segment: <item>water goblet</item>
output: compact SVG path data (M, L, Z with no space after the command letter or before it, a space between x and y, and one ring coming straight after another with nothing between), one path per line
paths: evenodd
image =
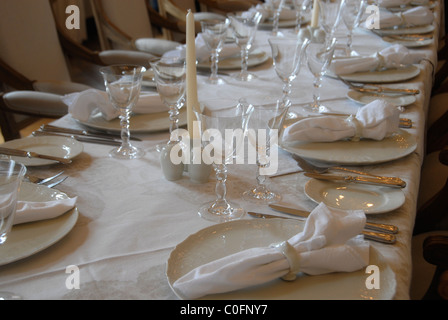
M326 34L326 38L327 46L329 45L331 40L334 36L335 31L339 24L340 20L341 2L344 0L318 0L317 3L319 7L319 15L321 24Z
M276 173L278 165L278 153L275 148L278 148L283 131L283 122L288 111L290 105L284 105L283 101L279 100L275 102L261 105L254 105L249 121L247 134L249 143L255 148L257 168L256 178L257 184L243 193L243 198L247 200L262 204L274 203L280 201L282 198L281 194L275 191L266 184L266 177Z
M352 40L353 30L359 25L361 18L363 14L363 10L365 2L365 0L344 0L341 9L341 13L342 19L348 31L347 33L347 37L346 56L358 56L359 54L353 50L352 45Z
M273 20L273 26L272 35L275 36L279 35L279 23L281 11L283 7L285 0L269 0L268 3L272 10L274 15Z
M313 98L313 102L310 107L311 111L316 112L328 112L330 109L320 104L320 89L322 84L322 80L325 73L333 60L334 52L336 45L336 38L333 38L328 46L326 43L310 43L306 49L306 59L308 67L314 77L313 88L314 86Z
M294 9L296 12L296 26L293 33L297 34L299 33L303 22L303 13L311 7L311 0L292 0L292 4Z
M207 81L208 83L213 84L223 84L226 82L218 76L218 71L219 55L221 51L225 41L230 23L228 18L222 20L218 19L204 20L201 21L202 33L203 38L208 48L211 52L211 74Z
M309 39L300 39L297 37L273 37L268 39L271 48L274 68L278 76L283 83L283 102L286 106L290 104L290 100L289 95L290 95L292 82L296 79L299 73L302 59L305 49L309 42Z
M12 160L0 160L0 246L6 242L14 221L19 190L26 172L26 167L23 165ZM20 297L10 292L0 292L0 300L7 300L20 299Z
M134 65L114 65L101 68L100 71L104 79L106 89L109 99L115 108L120 111L121 138L122 142L121 146L110 151L109 155L114 158L121 159L135 159L144 156L144 151L140 148L133 146L130 141L130 117L132 109L138 100L140 92L143 73L147 70L143 67Z
M195 112L200 125L200 133L204 148L202 154L204 163L213 164L217 180L215 188L216 198L214 201L207 203L200 207L198 213L204 219L216 222L223 222L240 219L246 214L245 210L236 204L230 202L226 199L227 189L226 183L227 179L227 164L231 163L235 157L237 157L243 142L248 120L252 109L246 104L230 99L213 99L201 101L201 113Z
M229 15L230 22L237 45L240 47L241 53L241 72L235 76L237 80L246 81L250 81L257 77L253 74L248 72L248 60L249 52L252 46L254 40L258 25L263 15L259 12L255 12L249 16L245 15L243 16Z
M184 104L185 97L186 77L186 64L184 60L178 59L163 59L156 62L150 63L153 70L158 93L162 101L169 109L169 113L170 125L169 130L170 134L179 128L179 116L180 110ZM176 143L170 139L167 143L168 144ZM157 150L160 151L163 146L157 146Z

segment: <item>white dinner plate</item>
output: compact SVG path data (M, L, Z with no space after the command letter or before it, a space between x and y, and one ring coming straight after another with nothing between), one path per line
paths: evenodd
M176 247L171 253L167 263L167 268L166 272L169 284L178 297L183 298L173 287L174 282L182 276L197 267L204 264L240 251L256 247L264 247L287 240L303 230L304 222L297 220L273 219L261 220L240 220L217 224L201 230L190 236ZM396 283L395 275L379 253L371 246L369 264L378 266L380 271L380 289L366 289L366 283L367 275L363 269L355 272L308 276L301 273L294 282L287 282L279 279L265 284L228 293L207 296L202 299L243 300L260 300L264 299L277 300L322 300L335 299L339 300L382 299L390 299L394 297Z
M431 24L432 25L417 26L413 27L395 28L376 29L372 29L375 33L381 36L394 35L415 34L422 34L429 33L435 30L435 26Z
M315 179L310 179L305 186L305 194L312 200L317 203L324 202L327 206L343 210L363 210L367 214L378 214L392 211L402 206L405 200L405 196L401 189L397 188L354 183L349 183L326 181Z
M36 137L28 137L9 141L1 145L3 147L35 152L40 154L54 156L67 159L72 159L74 158L83 152L83 144L80 142L74 139L66 137L46 136L38 136ZM12 159L25 165L26 166L42 166L46 165L57 164L57 161L35 158L15 157L11 157Z
M415 103L416 99L415 95L405 95L385 94L365 93L354 90L350 90L347 94L347 97L354 101L364 105L372 102L379 99L384 100L388 102L397 106L406 106Z
M350 74L340 75L343 79L354 82L369 83L388 83L399 82L412 79L420 74L420 70L417 66L411 65L403 68L397 69L390 69L379 71L359 72ZM330 72L327 72L327 76L336 78L338 77Z
M168 130L170 126L170 121L168 111L167 112L143 114L136 114L131 117L130 122L130 129L131 133L147 133ZM121 132L120 121L118 118L108 121L103 117L100 111L94 111L87 121L83 121L77 120L78 122L87 127L97 130L117 133ZM185 108L181 108L179 116L179 126L183 126L187 124L187 113Z
M408 155L415 151L417 144L416 138L406 131L401 130L397 133L380 141L368 139L362 139L359 141L344 140L332 142L301 142L283 143L281 146L284 150L310 160L314 160L332 164L349 165L357 165L376 164L399 159Z
M76 223L79 215L77 208L75 208L56 218L35 222L20 224L13 227L5 243L0 246L0 265L11 263L35 254L49 247L59 241L70 232ZM66 194L54 189L39 185L23 182L19 195L19 200L26 201L42 202L69 198Z
M386 36L382 38L382 39L387 42L395 44L399 44L409 48L412 48L421 47L429 45L433 43L433 39L414 40L395 38L387 36Z
M226 70L241 69L241 59L240 55L224 58L218 62L218 69L222 70ZM269 57L267 53L259 49L255 49L254 51L249 54L248 63L248 67L253 67L261 64L267 61ZM210 61L204 61L197 64L197 68L205 68L209 69L211 65Z

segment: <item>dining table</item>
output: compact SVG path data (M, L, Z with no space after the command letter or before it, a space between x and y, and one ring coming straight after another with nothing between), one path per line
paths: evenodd
M167 267L171 254L175 248L203 230L214 227L220 235L219 241L233 243L222 229L227 224L208 221L198 215L199 206L214 199L216 179L212 173L207 183L193 182L185 171L180 180L170 181L163 176L157 147L169 138L168 128L145 128L133 131L133 125L138 121L136 116L131 118L131 135L141 140L131 142L144 150L145 154L141 159L123 160L111 158L108 154L112 146L85 142L82 151L68 164L57 164L29 167L29 171L36 175L47 176L63 170L67 179L53 190L69 197L77 197L75 210L71 210L62 224L52 224L51 220L30 223L29 232L49 232L49 239L43 247L39 247L39 235L35 234L15 250L16 258L0 264L0 291L12 292L27 300L178 300L179 297L170 285ZM384 176L397 176L405 181L404 204L390 211L367 215L369 221L396 225L399 229L394 244L368 241L390 272L378 289L368 289L364 283L369 274L363 271L358 275L360 282L354 295L344 297L344 283L330 281L335 274L326 275L314 289L301 286L302 278L290 283L280 280L278 286L288 286L286 291L265 289L260 296L253 290L229 293L224 299L360 299L377 299L409 300L412 272L411 244L416 213L421 168L425 155L426 121L437 60L437 53L443 2L432 1L435 18L431 41L425 45L408 49L422 54L423 59L413 65L420 71L413 78L386 84L395 88L418 89L414 102L400 108L402 117L412 120L412 127L399 129L415 142L415 149L403 156L365 164L360 162L349 167ZM252 52L253 61L249 63L249 71L257 76L251 82L242 82L232 77L240 71L240 58L221 62L219 70L226 83L221 85L208 84L203 71L209 72L209 68L198 65L197 84L199 101L211 98L252 98L281 99L283 83L275 72L268 38L272 36L270 29L263 26L258 28ZM301 169L289 151L279 147L278 154L278 174L290 173L269 178L269 183L282 194L282 203L310 212L318 205L305 193L305 186L312 179L301 172L291 172ZM290 217L265 205L245 200L241 195L256 182L256 164L228 164L227 198L241 205L247 211ZM364 105L347 97L350 89L338 77L324 76L321 89L321 100L334 113L353 114ZM290 115L306 113L305 106L313 101L313 75L303 62L298 77L292 82ZM362 55L370 55L393 44L371 30L359 26L353 33L353 48ZM69 114L50 123L58 127L106 131L74 118ZM346 29L342 22L336 31L339 47L346 45ZM293 26L279 25L282 34L295 36ZM265 221L246 214L240 221L246 222ZM16 230L20 225L13 227L10 238L13 243ZM0 258L7 248L6 244L0 251ZM33 229L33 225L43 224L42 228ZM180 125L185 125L185 119L181 117ZM242 237L229 232L228 236ZM202 241L213 241L204 237ZM202 253L196 253L199 260ZM194 252L194 246L188 249Z

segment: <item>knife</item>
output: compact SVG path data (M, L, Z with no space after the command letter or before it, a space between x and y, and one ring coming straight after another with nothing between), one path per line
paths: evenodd
M277 211L297 216L304 218L306 218L309 216L310 212L302 210L284 206L277 204L269 204L269 207ZM394 226L394 225L374 223L370 222L366 222L365 228L371 230L395 234L398 233L398 227Z
M114 146L121 146L121 142L117 140L100 138L94 138L96 137L68 134L52 132L36 131L35 131L31 133L34 136L51 136L68 137L72 138L78 141L83 142L101 144L109 145Z
M66 159L64 158L47 155L40 154L35 152L16 149L12 149L3 147L0 147L0 154L21 157L33 158L37 158L56 161L64 164L68 164L72 162L70 159Z
M328 174L308 173L303 174L308 177L317 179L322 180L341 181L348 182L368 184L380 185L392 187L398 187L403 188L407 185L404 181L390 178L382 178L362 176L350 176L334 175Z
M374 231L363 230L362 233L365 239L379 242L387 244L392 244L396 242L396 236L392 234L376 232ZM257 218L269 219L273 218L288 219L292 219L294 218L283 217L274 215L264 214L252 212L248 212L248 214Z
M94 133L86 130L82 130L66 128L59 127L51 125L45 124L40 127L41 132L42 131L49 132L54 132L71 134L78 135L87 136L105 139L120 140L122 139L119 135L102 133ZM131 140L137 141L141 141L141 139L133 137L130 137Z

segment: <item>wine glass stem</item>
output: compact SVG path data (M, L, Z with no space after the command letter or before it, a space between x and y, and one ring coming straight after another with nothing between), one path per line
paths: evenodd
M299 32L301 28L302 21L302 17L301 10L297 10L296 15L296 22L295 33L299 33Z
M268 165L264 165L259 162L261 161L257 161L257 166L258 166L257 170L257 174L256 178L257 182L257 190L262 191L260 190L266 191L265 180L266 182L266 176L260 174L262 168L264 168Z
M217 50L213 50L211 54L211 71L210 80L212 81L216 81L218 78L218 67L219 57L219 53Z
M216 181L215 191L217 199L216 203L225 203L227 202L226 197L227 191L226 187L227 173L227 168L225 164L219 164L215 165L215 171L217 182Z
M314 89L313 92L313 108L319 108L320 104L320 93L321 81L321 77L317 76L319 77L315 77L315 80L313 84Z
M247 48L242 48L241 53L241 75L243 75L247 74L248 65L248 61L249 51Z
M290 82L286 82L283 87L283 95L282 99L284 104L287 105L289 104L289 97L291 90L291 84Z
M347 34L347 46L346 51L347 49L347 55L350 56L352 51L352 33L350 30Z
M279 28L279 24L280 12L281 14L280 10L275 10L274 17L273 26L273 30L272 34L276 36L278 33Z
M170 134L176 130L178 129L178 128L179 108L177 104L173 104L175 105L170 105L169 116L170 122L170 126L169 130Z
M120 116L121 134L122 146L123 148L127 148L131 146L130 143L130 112L131 114L130 108L122 108L124 109L120 109Z

